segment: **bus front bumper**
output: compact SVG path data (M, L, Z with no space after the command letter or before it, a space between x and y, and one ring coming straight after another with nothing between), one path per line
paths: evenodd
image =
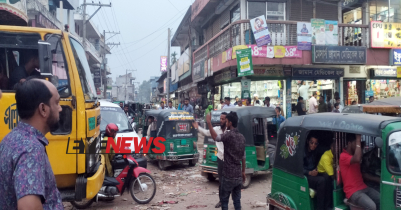
M105 175L105 159L103 155L101 155L101 163L98 169L95 174L91 177L88 177L87 179L86 194L86 199L89 200L95 197L101 188L103 184Z

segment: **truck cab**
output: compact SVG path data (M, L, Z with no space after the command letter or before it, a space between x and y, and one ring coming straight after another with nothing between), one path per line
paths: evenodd
M59 129L46 135L49 143L46 149L56 179L57 185L64 201L76 202L81 201L93 201L101 187L105 176L104 157L100 153L100 147L99 128L101 119L100 114L100 105L95 96L95 88L85 51L79 40L69 33L58 30L28 27L10 26L0 26L0 87L4 93L0 103L0 141L17 125L20 120L16 106L15 91L9 81L17 68L23 68L28 58L28 52L36 51L39 55L40 67L36 75L53 83L56 87L61 97L60 102L62 109L60 113Z

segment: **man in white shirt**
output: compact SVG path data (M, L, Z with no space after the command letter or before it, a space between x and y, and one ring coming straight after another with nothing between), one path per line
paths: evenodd
M222 109L224 105L224 101L222 100L220 100L220 104L217 105L216 109L218 110Z
M215 141L218 151L217 155L218 159L218 170L219 182L221 179L224 161L224 146L223 142L219 142ZM217 126L213 127L213 128L217 135L223 134L226 130L226 117L227 113L223 112L220 116L220 126ZM193 122L193 125L195 129L196 129L205 136L207 137L211 137L211 135L210 131L198 126L197 122ZM215 208L220 208L221 206L220 200L216 205ZM219 184L219 192L220 194L220 189L221 187Z
M165 108L167 109L176 110L176 109L174 106L173 108L172 101L168 101L168 107Z
M308 92L310 88L314 83L313 80L310 84L309 86L306 82L307 81L302 81L302 85L298 90L298 92L299 96L303 97L304 100L308 100L309 99L309 95Z
M230 102L230 97L225 97L224 99L225 103L223 108L221 109L231 108L236 106L232 104Z
M309 100L309 109L308 113L311 114L317 113L317 108L318 106L316 96L317 98L317 94L318 93L314 92L312 97Z
M237 107L241 107L239 108L244 107L243 104L242 100L240 98L237 102L236 108Z
M270 107L275 109L277 107L275 105L271 104L270 103L270 97L265 97L265 101L264 102L266 107Z

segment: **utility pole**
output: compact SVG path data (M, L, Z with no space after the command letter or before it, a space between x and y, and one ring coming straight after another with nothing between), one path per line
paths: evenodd
M86 3L86 0L84 0L83 7L83 44L85 51L86 49L86 24L101 8L102 7L111 7L111 3L109 4L91 3ZM90 16L88 20L86 20L86 6L99 6L99 8Z
M127 92L128 80L127 82L128 78L128 71L133 71L131 72L136 71L138 70L128 70L127 68L126 72L126 76L125 74L126 79L125 88L125 101L127 101Z
M168 47L167 64L167 75L166 90L165 90L167 95L166 96L166 103L168 104L169 99L170 85L170 28L168 28Z
M105 100L107 96L107 80L106 61L106 46L109 45L111 45L116 46L121 44L119 43L107 43L107 45L106 44L106 33L115 34L112 37L116 35L116 34L120 34L120 32L106 32L104 29L103 33L104 39L104 46L102 54L103 54L103 67L105 72L104 77L102 75L103 80L105 80L106 81L103 85L104 90L104 96Z

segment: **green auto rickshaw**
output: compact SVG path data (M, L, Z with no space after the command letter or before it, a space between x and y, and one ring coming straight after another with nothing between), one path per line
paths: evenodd
M157 160L159 169L164 170L167 166L188 161L190 166L195 166L199 158L199 153L197 149L197 141L198 135L197 131L193 126L194 119L193 115L188 112L180 110L149 110L145 112L145 122L143 122L143 136L147 136L149 126L150 128L150 137L161 137L165 138L164 144L166 149L163 154L155 154L151 152L146 156L152 160ZM148 118L153 116L155 125L149 125Z
M308 182L303 170L305 152L309 135L315 135L319 140L319 144L316 149L319 154L330 149L331 142L335 145L333 156L333 169L337 179L332 179L333 193L332 201L334 209L364 209L346 199L341 182L341 173L339 163L340 154L346 146L346 133L361 134L362 153L372 152L378 161L378 164L365 164L363 160L361 165L369 171L373 171L373 176L377 176L376 188L380 193L380 209L399 209L401 206L401 156L400 152L401 146L401 118L397 117L381 116L366 114L322 113L288 118L285 122L281 124L278 136L275 161L273 166L271 192L267 196L267 201L270 209L313 210L317 210L316 205L317 197L316 190L309 187Z
M273 119L277 116L274 108L251 106L253 107L230 108L214 111L211 112L211 121L213 126L220 126L220 115L224 112L228 113L231 112L236 112L238 117L238 125L237 127L240 133L243 134L246 140L246 180L243 184L243 188L247 188L250 184L252 175L266 174L271 172L271 164L273 163L274 159L275 146L277 137L277 131L276 124L273 124ZM201 165L201 174L211 181L215 180L218 176L217 163L217 148L214 140L210 137L204 136L204 142L203 161Z

